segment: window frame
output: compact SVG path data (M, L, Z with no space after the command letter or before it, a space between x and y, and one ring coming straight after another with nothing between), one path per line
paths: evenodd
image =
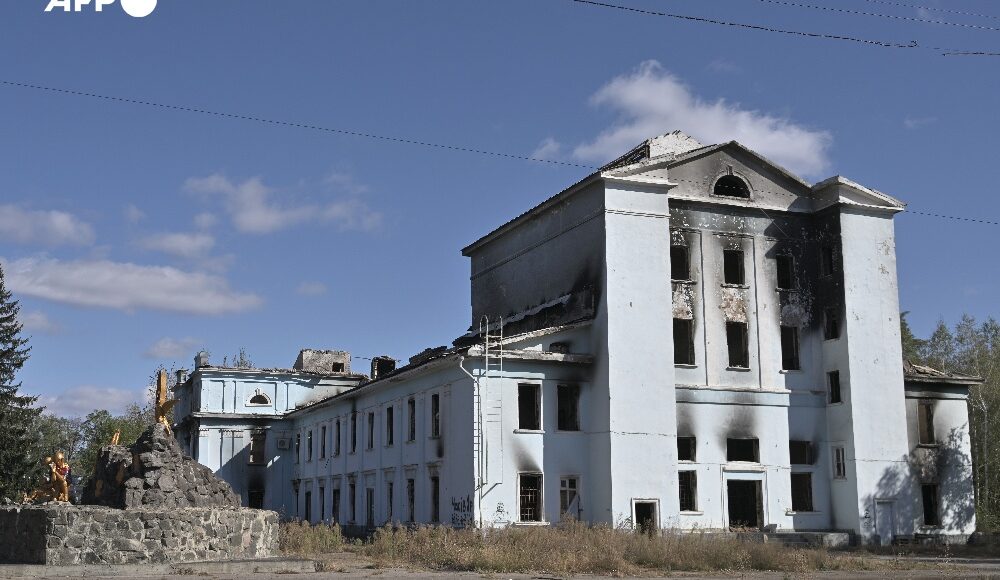
M366 415L367 424L366 437L366 450L370 450L374 449L375 443L375 411L368 411Z
M412 444L416 439L416 424L417 420L416 415L416 401L415 397L409 397L407 400L408 426L407 435L407 442Z
M840 480L847 480L847 464L845 447L841 445L833 447L832 459L833 463L833 478Z
M519 523L540 523L545 521L544 502L544 478L542 472L519 472L517 484L517 514ZM525 496L524 490L525 478L537 478L537 486L534 490L537 500L537 519L525 519L525 506L522 504Z
M557 431L566 432L581 432L580 402L582 389L579 384L571 383L557 384ZM571 406L572 410L570 417L576 425L563 423L565 405ZM566 391L570 391L567 395Z
M816 511L815 507L812 476L812 472L797 472L790 473L791 511L798 513L811 513ZM797 496L796 491L796 483L797 479L801 483L804 479L806 482L805 497ZM797 507L796 500L800 500L804 499L808 505Z
M430 397L430 439L439 438L441 435L441 416L440 393L433 393Z
M677 453L678 461L683 462L688 462L693 463L697 461L697 438L694 436L677 436ZM682 447L688 448L690 459L681 459L681 451Z
M744 287L747 285L746 278L746 253L743 248L736 249L730 248L723 248L723 285L730 286ZM732 272L738 275L739 281L730 281L730 266L738 267L738 272ZM730 264L730 259L735 260ZM738 255L738 259L734 256Z
M680 244L671 244L670 255L671 280L677 282L687 282L691 281L691 274L690 251L689 246ZM684 277L678 277L676 274L677 270L675 258L679 259L679 254L683 254ZM678 251L678 255L674 254Z
M440 523L440 476L437 474L431 474L430 477L431 510L430 521L432 523Z
M394 416L394 404L388 404L385 409L385 435L386 439L385 446L391 448L394 444Z
M325 424L320 427L320 459L325 459L327 452L327 442L328 428Z
M843 399L842 384L840 378L840 374L839 370L827 371L828 395L828 404L843 404Z
M738 437L727 438L726 455L726 462L756 463L760 463L760 449L759 438L753 437L740 438ZM733 459L732 456L735 455L733 447L730 442L735 442L733 441L750 442L753 459Z
M940 491L938 483L921 483L922 526L937 528L942 527L940 496ZM927 494L929 488L932 492L931 500L933 508L932 518L928 519L928 498Z
M268 465L266 448L267 434L266 430L261 429L257 429L250 432L250 441L248 449L248 465ZM257 449L258 445L254 443L259 440L259 445L260 449Z
M559 497L560 505L560 520L567 514L575 519L579 516L580 478L578 475L565 475L560 477L560 493ZM577 504L576 514L570 513L569 510L575 500ZM571 491L572 493L572 498L566 501ZM567 485L572 482L572 486Z
M306 451L307 457L306 462L311 462L313 459L313 430L309 429L307 432L306 442Z
M918 400L917 409L918 445L922 447L937 447L939 444L936 436L934 422L934 416L935 406L933 401L927 400Z
M840 338L841 334L841 323L839 313L839 309L836 307L828 307L824 309L823 330L824 340L836 340Z
M777 290L788 291L797 289L797 278L795 274L795 265L796 261L794 255L787 253L779 253L775 255L775 263L776 273L775 282ZM787 286L782 282L788 282Z
M748 182L744 179L733 173L728 173L718 177L713 184L711 195L716 197L745 200L749 201L753 199L752 191ZM719 193L720 183L724 181L738 181L741 185L735 188L740 192L737 194ZM723 184L722 187L724 189L730 186Z
M807 440L789 440L789 465L813 465L815 462L815 456L812 442ZM797 457L797 452L804 452L805 456L805 462L795 460Z
M697 491L698 487L697 480L697 470L690 469L678 470L678 489L679 511L682 513L695 513L699 512ZM690 478L689 485L690 503L685 510L685 498L684 481L685 477Z
M800 338L799 327L787 325L780 325L781 359L781 371L801 371Z
M691 367L697 366L695 343L694 319L673 318L674 366ZM686 352L687 356L686 360L678 360L678 354L680 347L678 343L678 336L684 337L687 344Z
M542 406L542 385L538 383L518 383L518 420L516 432L543 432L544 428ZM525 426L522 414L524 410L522 407L522 389L532 389L534 394L534 402L533 404L534 418L533 426Z
M749 328L748 322L732 321L727 320L726 324L727 352L728 356L727 365L727 369L736 370L746 370L750 369L750 361ZM735 346L741 348L743 361L733 360L734 348L731 342L732 337L732 333L731 329L737 329L739 332L738 340L742 343Z

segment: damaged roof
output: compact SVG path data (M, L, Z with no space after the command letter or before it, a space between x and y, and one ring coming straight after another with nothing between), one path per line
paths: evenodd
M982 378L954 373L950 373L938 370L928 366L916 364L904 358L903 364L904 376L904 381L913 382L943 383L964 384L969 385L985 383Z

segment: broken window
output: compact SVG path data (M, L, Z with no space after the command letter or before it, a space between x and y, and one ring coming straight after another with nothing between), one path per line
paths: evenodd
M938 494L938 486L935 484L923 484L921 487L922 493L923 515L923 522L925 526L940 526L940 520Z
M560 515L568 515L575 518L578 514L579 507L578 500L578 477L562 477L560 480Z
M407 521L411 523L415 521L415 480L409 477L406 481L407 507Z
M367 449L373 449L374 445L375 419L375 415L374 412L369 412L367 415Z
M812 477L810 473L791 473L792 510L798 512L810 512L814 511L812 493Z
M540 386L536 384L518 384L518 399L519 419L518 428L524 430L541 430L541 399Z
M729 363L729 368L749 368L748 331L746 323L742 322L727 321L726 326Z
M831 371L827 373L828 377L829 397L829 402L832 404L842 402L840 378L839 371Z
M266 444L266 432L262 430L252 432L250 439L249 462L252 465L261 465L266 464L266 454L265 450Z
M680 245L671 245L670 256L671 279L685 281L690 279L690 269L688 247Z
M729 197L746 198L750 198L750 191L746 183L741 179L734 175L727 175L722 177L715 183L713 191L714 195Z
M689 436L677 436L678 460L681 461L696 461L696 438Z
M936 444L934 429L934 410L932 401L920 401L918 405L918 418L919 444L924 445L932 445Z
M321 428L320 454L320 458L325 458L327 450L327 426L323 425Z
M727 461L755 462L759 462L759 446L757 438L729 438L727 441Z
M697 473L694 471L679 471L679 495L680 511L697 511Z
M728 249L723 251L724 263L724 284L741 285L745 284L744 257L744 251L737 249Z
M821 275L825 276L829 276L833 274L835 270L834 248L830 246L823 246L821 249L821 262L820 266L821 270Z
M394 443L394 407L390 404L386 409L385 415L386 427L386 445L391 447Z
M558 422L557 429L563 431L580 431L579 407L580 389L579 385L558 385Z
M824 312L824 339L835 339L839 338L840 329L838 309L836 308L826 308Z
M789 443L790 464L809 465L813 464L812 451L812 445L810 441L803 441L791 440Z
M521 474L519 480L519 518L521 522L538 521L542 521L542 474Z
M794 261L794 257L786 254L776 255L777 285L777 289L795 289Z
M312 461L313 457L313 431L309 430L307 433L307 461Z
M781 326L780 332L781 334L782 370L800 370L799 349L799 328L791 326Z
M431 487L431 522L436 523L440 522L440 479L437 475L430 477Z
M846 478L846 460L844 447L839 446L834 448L833 458L834 460L834 477L838 479L842 479Z
M407 400L408 416L408 441L414 441L416 438L416 403L414 397Z
M440 399L440 395L435 393L431 395L431 437L440 437L441 433Z
M695 359L693 329L693 320L673 318L673 325L674 353L674 365L695 365Z
M351 414L351 420L350 418L351 426L351 453L355 453L357 448L357 412ZM353 516L352 519L353 522Z

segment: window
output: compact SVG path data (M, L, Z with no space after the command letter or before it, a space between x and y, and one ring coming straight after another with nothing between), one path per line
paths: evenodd
M386 430L386 446L392 446L394 443L394 407L391 405L386 408L385 414Z
M301 462L301 433L297 433L295 443L295 459L296 463Z
M252 465L261 465L266 464L266 431L253 431L250 438L249 463Z
M679 495L680 511L689 511L687 512L697 511L697 473L694 471L679 471Z
M319 492L319 518L320 522L325 521L325 487L320 486L318 490Z
M727 461L759 462L759 450L758 439L754 438L748 439L743 439L729 438L727 441Z
M749 368L748 332L746 323L727 321L726 326L729 363L729 368Z
M792 510L798 512L810 512L814 511L812 493L812 475L809 473L791 473Z
M690 280L689 254L687 246L677 245L671 245L670 256L671 278L674 280Z
M829 402L832 404L842 402L840 378L839 371L831 371L827 373L829 390Z
M786 254L776 255L777 285L777 289L795 289L794 261L794 257Z
M801 441L791 440L789 443L790 464L807 465L811 465L813 461L812 445L810 441Z
M741 285L745 284L744 260L744 251L738 250L724 250L723 254L724 260L724 284Z
M430 478L431 488L431 522L436 523L440 522L440 477L435 475Z
M307 446L306 444L307 452L307 461L312 461L313 457L313 431L309 430L307 433Z
M693 321L689 319L683 319L673 318L673 325L674 355L674 365L695 365L695 359L693 329Z
M258 406L270 406L270 401L267 396L259 391L257 391L255 395L249 400L249 405Z
M416 438L416 404L415 399L411 398L407 400L408 416L408 437L407 441L414 441Z
M252 489L248 491L248 507L255 509L263 509L264 505L264 490L258 489Z
M834 478L839 479L846 479L846 465L845 452L844 448L839 446L834 448L833 458L834 460Z
M332 509L331 514L333 524L339 523L340 519L340 491L339 487L335 487L332 491L332 503L331 507Z
M375 523L375 490L372 488L366 488L366 526L369 528L373 528Z
M923 524L926 526L940 526L940 521L938 497L938 486L935 484L925 484L921 486L922 493L923 515Z
M542 474L525 474L521 473L519 479L519 520L523 522L542 521Z
M541 430L541 415L540 386L536 384L519 384L518 389L518 399L519 419L518 428L524 430Z
M560 480L560 516L567 515L576 518L579 512L578 493L578 477L562 477Z
M327 450L327 428L325 425L321 427L320 456L320 458L325 458Z
M352 413L351 416L350 423L351 433L350 437L351 449L350 453L355 453L357 448L357 413Z
M394 490L393 481L386 481L386 495L387 505L386 509L387 517L387 522L393 522L393 512Z
M918 405L918 418L919 444L924 445L936 445L934 429L934 410L932 401L920 401Z
M373 449L374 445L375 421L375 416L374 412L369 412L367 415L367 449Z
M830 246L825 246L821 248L821 262L820 267L822 276L829 276L834 273L835 269L834 249Z
M431 437L440 437L440 394L431 394Z
M304 521L312 523L312 491L306 491L304 495Z
M696 438L688 436L677 436L678 461L696 461Z
M799 328L790 326L781 326L780 332L781 334L782 370L800 370L799 349Z
M839 316L837 308L826 308L824 312L824 338L828 340L839 338Z
M415 480L411 478L406 479L407 515L407 521L411 523L415 521Z
M349 519L350 523L356 523L356 482L352 480L349 484L348 489L349 515Z
M580 431L579 407L580 389L579 385L558 385L558 430L567 431Z
M341 422L338 418L335 423L334 438L334 456L339 456L341 452Z
M713 194L720 196L742 198L750 199L750 192L746 183L741 179L734 175L727 175L720 178L714 185Z

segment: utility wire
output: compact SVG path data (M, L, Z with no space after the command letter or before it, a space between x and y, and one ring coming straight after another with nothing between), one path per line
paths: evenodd
M1000 20L1000 16L951 9L927 6L916 5L890 0L864 0L864 1L875 4L888 5L907 8L924 10L933 12L946 13L967 16L990 19L996 20Z
M920 23L951 26L972 29L992 31L1000 31L1000 28L989 26L954 22L880 13L836 7L802 3L786 0L757 0L760 2L777 5L833 12L855 15L874 17Z

